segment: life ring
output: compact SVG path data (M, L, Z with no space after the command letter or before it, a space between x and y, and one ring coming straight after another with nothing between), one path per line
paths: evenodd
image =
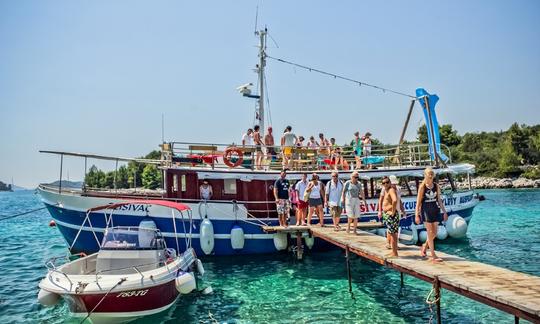
M240 148L234 147L228 147L224 152L223 157L224 163L228 166L232 168L234 168L242 164L243 160L243 152ZM235 162L231 162L233 158L237 158Z

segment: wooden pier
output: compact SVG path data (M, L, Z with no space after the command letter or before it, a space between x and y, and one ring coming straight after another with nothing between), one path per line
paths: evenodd
M352 289L349 255L353 253L384 266L397 270L401 273L401 280L403 285L403 273L433 284L438 323L441 323L440 312L440 289L443 288L514 315L516 324L521 318L536 323L540 323L540 277L530 275L498 267L464 259L460 257L437 251L438 256L445 260L441 263L432 263L426 258L420 257L420 247L400 245L399 258L393 258L389 256L390 251L386 247L386 238L360 230L356 235L348 234L343 230L335 231L333 227L306 226L296 227L291 226L286 228L281 227L265 228L268 232L276 232L297 233L297 244L301 250L301 233L306 232L312 235L344 249L346 253L346 261L349 280L349 289ZM370 226L381 225L375 223Z

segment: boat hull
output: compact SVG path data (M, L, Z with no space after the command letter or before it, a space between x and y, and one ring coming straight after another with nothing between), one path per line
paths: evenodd
M201 248L200 241L200 233L201 223L206 217L212 222L214 233L213 238L215 243L211 255L259 254L268 253L273 253L278 251L274 243L274 235L265 233L262 229L263 224L273 226L279 225L278 218L269 218L255 219L247 216L245 210L240 206L241 213L235 215L230 211L234 209L233 204L215 203L192 203L193 215L193 226L190 233L189 221L184 214L183 220L179 215L175 215L176 235L174 230L173 219L170 212L165 213L157 209L143 210L138 206L131 206L123 210L116 210L114 216L114 225L127 226L137 226L144 217L150 215L165 237L167 245L180 251L186 249L188 237L192 237L192 246L200 257L207 255ZM86 216L85 210L93 206L103 205L124 200L106 198L90 197L39 190L40 194L44 203L55 221L59 230L70 247L79 232L79 237L73 247L72 252L92 253L98 250L99 246L106 223L106 216L102 213L91 213L88 218L91 222L86 222L81 228ZM474 207L479 203L471 191L454 194L444 199L449 214L458 214L468 222L471 220ZM401 220L400 225L404 231L411 231L416 201L415 197L403 198L408 217ZM368 206L363 207L363 215L360 219L361 222L377 221L377 200L368 200ZM234 249L231 242L231 230L236 226L240 226L244 233L244 245L242 249ZM328 249L328 245L317 239L312 250L323 250ZM331 216L327 214L325 218L325 223L332 224ZM415 230L423 230L423 226L419 225ZM346 215L342 215L342 221L346 221ZM314 222L318 221L314 216Z

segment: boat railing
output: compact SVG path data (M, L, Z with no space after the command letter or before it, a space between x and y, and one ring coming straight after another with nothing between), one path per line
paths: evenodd
M413 143L415 144L387 145L372 145L369 152L363 151L358 157L351 145L310 148L311 147L291 147L290 152L290 162L287 167L292 170L327 170L336 169L340 170L382 168L397 168L435 166L436 162L432 158L428 144ZM278 170L283 168L284 153L289 149L278 146L266 146L260 147L252 145L222 144L208 143L171 142L161 145L163 162L168 167L225 169L238 168L250 170L262 169ZM451 152L447 146L441 143L441 150L448 158L447 163L451 162ZM256 159L259 154L263 156L261 166L256 165Z

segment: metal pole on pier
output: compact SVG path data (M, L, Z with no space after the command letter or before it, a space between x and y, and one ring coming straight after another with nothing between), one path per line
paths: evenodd
M436 308L437 316L437 323L440 324L442 323L441 319L441 315L440 300L441 296L440 287L440 283L438 277L435 277L434 283L435 295Z
M349 247L347 246L345 251L346 253L346 264L348 280L349 288L349 292L352 293L352 280L350 266L350 254Z

